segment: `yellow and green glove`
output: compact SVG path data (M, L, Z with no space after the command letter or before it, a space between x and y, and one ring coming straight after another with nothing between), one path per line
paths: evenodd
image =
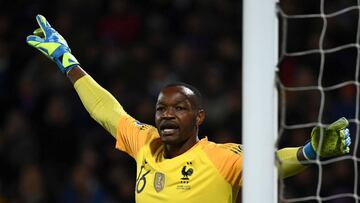
M71 53L71 51L65 39L53 28L51 26L47 21L43 15L37 15L36 18L37 22L40 27L33 32L33 35L29 35L26 39L26 42L31 46L37 49L56 63L62 73L66 74L73 68L80 64L75 57Z
M347 128L349 124L346 118L342 117L330 125L326 128L314 127L311 133L311 141L306 144L303 148L303 155L309 160L313 160L317 158L317 152L320 158L325 158L338 156L343 155L350 152L351 139L349 129ZM323 136L322 144L319 149L320 136Z

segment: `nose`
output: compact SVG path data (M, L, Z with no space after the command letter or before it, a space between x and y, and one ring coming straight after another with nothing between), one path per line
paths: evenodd
M171 119L175 117L174 112L175 114L174 108L166 108L162 114L162 115L161 117L165 119Z

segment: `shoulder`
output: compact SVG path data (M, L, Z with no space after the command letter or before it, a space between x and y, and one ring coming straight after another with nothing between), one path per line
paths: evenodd
M242 145L235 143L224 143L222 144L206 141L202 148L206 155L211 161L214 166L225 179L228 182L232 185L240 186L241 182L242 167L243 153L243 149Z
M117 129L119 133L122 133L126 135L133 134L141 134L141 135L145 134L149 134L153 137L159 137L157 130L154 126L147 124L141 122L130 116L122 116L119 120Z
M241 144L233 143L217 143L209 141L205 140L207 141L204 141L203 148L202 146L204 152L210 154L218 156L242 156L243 152L243 147Z
M225 143L223 144L216 144L218 149L225 151L225 152L237 155L242 155L243 151L243 146L241 144L233 143Z
M239 164L241 163L243 158L243 154L242 145L235 143L217 143L205 140L202 144L202 150L211 161L217 166L221 166L230 164L231 165L237 163L235 164Z
M150 143L153 140L159 137L158 132L156 128L150 125L142 123L138 121L130 116L124 116L120 118L117 130L117 134L116 138L117 138L116 148L126 152L130 155L135 158L138 152L146 143Z

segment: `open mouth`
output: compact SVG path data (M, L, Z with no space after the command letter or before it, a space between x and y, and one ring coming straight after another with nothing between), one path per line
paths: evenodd
M160 125L160 129L161 135L171 135L177 133L179 129L179 126L175 123L171 122L167 122L165 123L164 123Z

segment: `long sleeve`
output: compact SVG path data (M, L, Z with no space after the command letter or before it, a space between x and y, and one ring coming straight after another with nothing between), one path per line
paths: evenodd
M300 163L297 157L297 153L299 149L299 147L290 147L288 148L284 148L277 151L278 163L278 171L279 177L284 178L295 175L296 174L308 167Z
M99 123L103 127L109 132L110 132L112 136L116 138L116 135L118 123L121 116L127 116L127 113L123 109L119 102L106 90L102 87L89 75L86 75L76 81L74 85L75 89L77 92L84 106L89 113L91 117Z

